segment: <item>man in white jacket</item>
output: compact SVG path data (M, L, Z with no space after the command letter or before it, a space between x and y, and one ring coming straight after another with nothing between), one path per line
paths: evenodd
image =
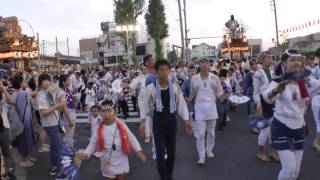
M192 134L192 129L188 111L187 106L182 93L179 88L176 84L172 84L169 80L170 66L168 61L164 60L158 60L155 65L155 67L157 74L156 82L150 84L146 87L144 97L144 105L145 113L152 117L153 123L153 131L155 143L157 158L157 168L161 178L161 180L172 180L173 171L175 158L176 144L177 122L177 116L178 114L183 121L184 119L186 131L190 134ZM141 119L140 132L142 136L144 136L145 124L145 119ZM165 153L167 153L167 158L165 161Z

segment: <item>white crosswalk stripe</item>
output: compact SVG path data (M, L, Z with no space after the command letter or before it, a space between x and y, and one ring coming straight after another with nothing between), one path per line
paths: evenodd
M117 115L118 118L122 119L126 122L131 123L138 123L140 122L139 113L137 112L131 112L135 109L133 109L133 105L131 101L128 101L129 111L129 118L125 119L123 119L123 117L122 113L118 114ZM77 113L76 123L88 123L88 112L83 112L85 113Z

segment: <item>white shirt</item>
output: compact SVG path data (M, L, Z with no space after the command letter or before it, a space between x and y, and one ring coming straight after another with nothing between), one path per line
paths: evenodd
M59 115L58 111L56 109L52 114L45 116L41 116L41 112L40 115L41 123L43 127L49 127L56 126L58 125ZM37 99L39 104L39 110L47 110L51 107L54 105L49 103L49 99L46 94L47 92L44 90L40 90L37 95Z
M10 128L10 124L8 118L8 108L6 103L6 99L4 95L3 96L3 97L1 101L0 102L1 114L3 121L3 126L6 128Z
M270 82L267 75L263 69L262 68L258 70L254 73L253 80L253 88L254 86L253 98L255 102L255 103L260 102L260 96L268 87L270 83ZM274 74L271 68L269 68L271 77L272 79L274 76Z
M180 68L180 66L176 71L176 75L178 79L180 79L184 80L188 79L188 71L187 67Z
M107 72L103 78L106 83L111 84L112 80L112 76L110 72Z
M145 90L144 97L143 107L141 108L144 108L144 114L141 115L141 119L146 119L146 116L153 116L153 114L155 106L155 97L156 89L153 83L147 86ZM177 112L179 116L182 120L189 120L189 114L188 110L187 105L184 98L182 93L178 86L179 85L173 84L174 93L177 107Z
M71 82L71 87L69 87L71 91L73 91L78 81L77 80L75 74L71 74L69 78Z
M95 93L94 89L93 88L91 89L86 89L85 93L86 95L85 104L87 104L87 106L90 102L95 101L96 94Z
M216 105L216 98L221 96L223 94L223 90L219 78L215 75L211 73L210 72L207 80L202 80L200 76L200 74L194 75L191 79L191 97L195 97L195 119L198 120L213 120L218 119L218 117Z
M117 127L116 123L111 124L113 125L104 125L103 130L103 137L104 141L105 151L100 153L99 151L98 155L102 158L107 159L109 160L108 171L109 172L102 172L105 174L111 175L115 174L119 174L128 173L129 171L129 165L128 156L123 152L122 147L121 139L119 130ZM91 156L95 151L96 153L98 142L98 125L97 128L91 139L89 144L85 150L84 153L89 156ZM125 125L127 132L128 137L128 141L133 151L136 152L142 150L142 149L138 141L127 126ZM113 143L115 144L116 148L116 150L112 150L112 148Z
M240 72L241 71L236 70L232 75L230 81L232 87L235 87L236 93L241 93L242 90L241 85L240 85L243 80L242 76Z
M302 99L300 93L298 84L290 84L286 85L285 90L277 95L270 99L268 97L269 92L270 92L278 86L278 82L272 81L267 89L263 93L263 97L265 101L271 104L275 102L275 108L274 117L291 129L298 129L304 126L304 115L306 107L306 98ZM306 86L309 96L312 97L318 95L320 92L320 81L310 77L307 81ZM296 99L293 97L296 96Z
M93 137L94 133L97 128L99 124L102 120L102 118L99 114L97 117L93 117L92 115L91 126L91 139Z
M131 84L129 85L130 87L131 88L135 90L138 90L139 91L138 95L138 99L143 101L145 86L145 76L146 75L142 74L132 80Z

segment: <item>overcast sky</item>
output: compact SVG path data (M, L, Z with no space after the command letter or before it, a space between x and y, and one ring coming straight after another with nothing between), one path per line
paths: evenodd
M100 21L113 21L113 0L2 0L0 8L0 16L16 16L20 19L28 21L32 26L35 32L39 32L41 39L54 41L56 36L61 40L65 40L69 37L71 53L77 55L78 41L81 37L95 36L100 34ZM275 37L274 15L271 6L270 0L187 0L187 17L189 33L189 37L221 36L223 32L224 24L230 17L233 13L235 18L246 25L249 29L247 33L248 38L262 38L264 49L273 45L271 39ZM278 19L279 29L281 30L285 28L307 22L307 21L320 18L319 8L320 4L320 0L277 0ZM166 8L166 15L169 26L169 36L167 40L170 44L180 44L180 31L178 19L179 18L177 0L163 0ZM314 27L290 33L289 37L300 36L316 32L320 32L320 24ZM213 45L217 45L222 39L204 39L200 40L192 40L190 44L197 44L203 42ZM24 32L30 35L32 32L25 22L21 22ZM140 16L139 22L144 23L144 17ZM63 45L61 45L61 49L66 49ZM46 47L49 49L54 49L54 47Z

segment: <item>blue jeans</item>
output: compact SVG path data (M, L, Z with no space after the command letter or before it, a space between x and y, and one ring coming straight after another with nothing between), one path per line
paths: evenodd
M59 172L60 168L60 155L61 149L63 145L63 142L60 133L59 127L58 125L56 126L48 127L44 127L44 128L50 139L50 163L52 167L57 167Z

